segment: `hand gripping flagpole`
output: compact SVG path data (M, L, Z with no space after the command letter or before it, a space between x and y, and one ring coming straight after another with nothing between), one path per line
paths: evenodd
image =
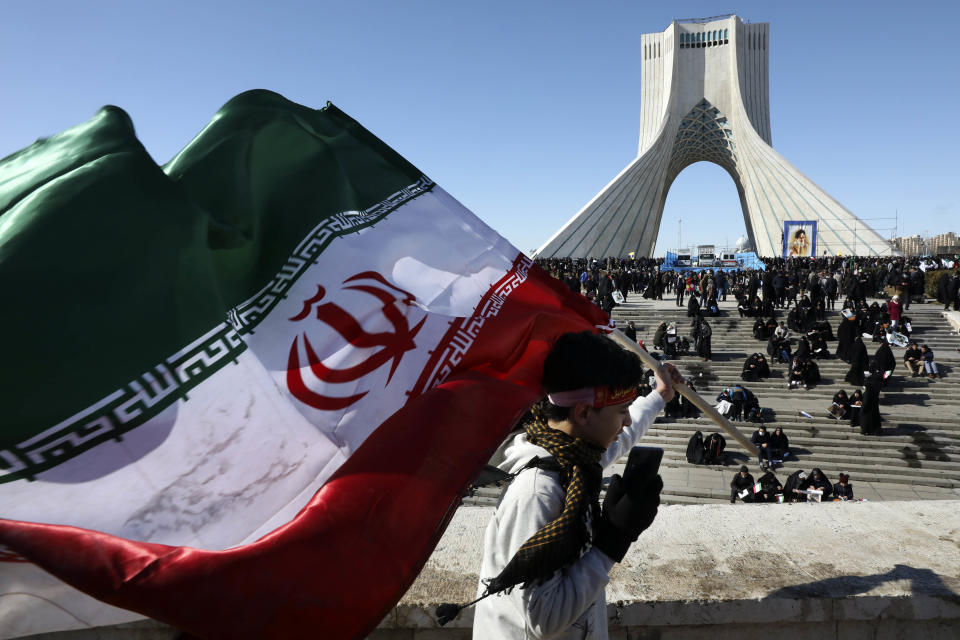
M701 411L709 417L740 444L752 455L758 455L758 450L749 439L745 436L724 417L719 414L707 401L685 383L672 382L674 389L689 400ZM636 343L628 338L620 330L615 330L608 335L621 346L635 353L645 365L660 375L661 380L671 380L670 376L663 370L662 363L649 354Z

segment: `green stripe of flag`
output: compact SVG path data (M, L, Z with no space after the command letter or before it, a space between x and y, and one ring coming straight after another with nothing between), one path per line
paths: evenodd
M0 326L8 341L1 394L6 411L0 436L0 470L11 468L11 455L29 458L18 446L92 406L138 415L125 426L131 429L188 392L190 388L244 350L225 320L229 317L242 334L259 322L257 295L299 261L295 254L309 235L327 227L335 234L351 233L376 222L402 202L432 187L419 171L334 106L314 111L266 91L251 91L230 100L203 131L161 172L136 138L128 115L113 106L102 109L92 120L0 161L0 282L7 302ZM77 453L96 443L83 437L117 437L123 429L98 435L81 419L70 436ZM344 212L374 212L351 218L351 225L341 224ZM138 388L144 389L149 402L130 403ZM222 345L223 353L211 360L210 345ZM177 380L177 360L189 360ZM313 256L326 245L314 242ZM363 176L362 184L351 181L348 176Z

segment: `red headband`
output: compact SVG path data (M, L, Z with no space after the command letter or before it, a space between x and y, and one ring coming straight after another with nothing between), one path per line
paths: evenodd
M637 387L629 387L618 389L612 389L608 387L594 387L554 393L548 395L548 399L552 404L562 407L571 407L577 404L589 404L596 409L633 401L637 396Z

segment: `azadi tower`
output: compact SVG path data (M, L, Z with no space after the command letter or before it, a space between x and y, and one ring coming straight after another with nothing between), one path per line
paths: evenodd
M699 20L675 21L663 32L642 35L641 124L638 156L597 195L538 250L537 257L587 257L624 256L633 251L639 256L652 256L669 188L683 168L700 160L716 163L728 172L736 185L750 243L760 256L803 255L889 255L895 252L881 236L840 204L772 148L769 101L769 23L746 24L734 15Z

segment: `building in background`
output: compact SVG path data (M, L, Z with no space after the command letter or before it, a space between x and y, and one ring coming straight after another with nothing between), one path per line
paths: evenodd
M919 235L894 238L890 241L892 246L905 256L918 256L926 254L926 241Z
M760 256L781 256L806 250L808 255L892 255L892 245L772 149L769 101L769 23L747 24L734 14L712 18L674 21L663 33L642 34L641 124L638 156L536 252L539 257L591 257L653 254L668 191L679 172L696 161L712 161L726 170L736 184L750 244ZM796 238L798 229L815 231L814 237Z
M955 254L960 253L960 238L953 232L948 232L932 237L929 242L929 249L931 254Z
M907 256L942 255L960 255L960 237L953 231L930 237L924 237L920 235L894 238L890 240L890 244L898 251Z

